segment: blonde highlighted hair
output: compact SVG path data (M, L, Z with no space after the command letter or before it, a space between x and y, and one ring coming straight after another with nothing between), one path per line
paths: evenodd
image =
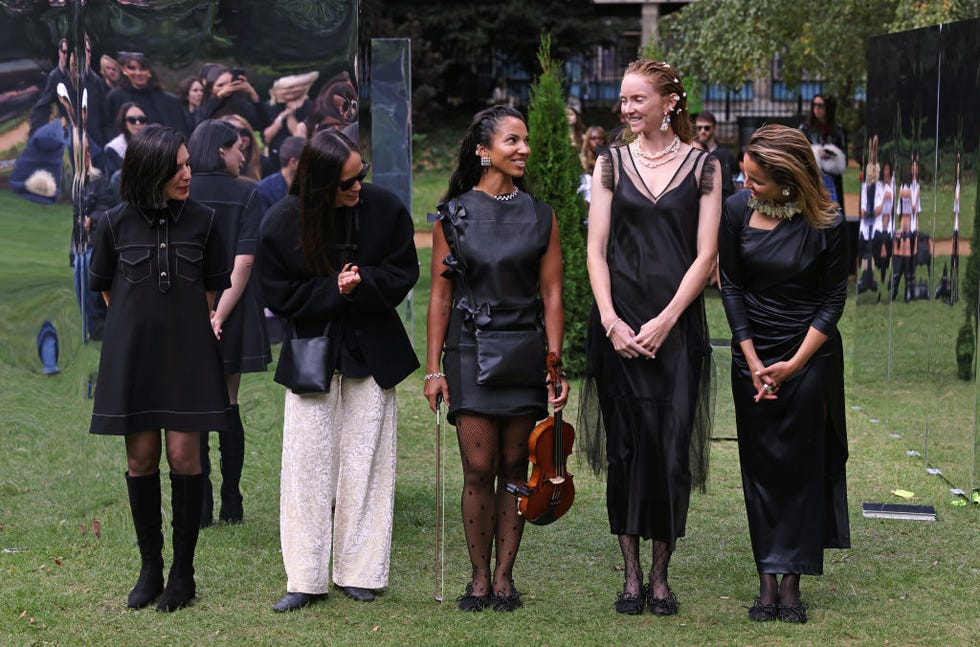
M685 143L690 144L694 139L694 133L693 122L688 107L686 92L678 72L667 63L646 59L641 59L630 62L623 75L635 74L643 76L662 97L668 97L672 94L676 94L678 98L670 115L671 125L675 134Z
M836 220L839 212L837 204L832 201L822 179L820 170L808 139L800 130L777 124L767 124L754 133L744 151L775 183L790 190L789 200L797 201L803 214L811 226L817 229L829 228Z

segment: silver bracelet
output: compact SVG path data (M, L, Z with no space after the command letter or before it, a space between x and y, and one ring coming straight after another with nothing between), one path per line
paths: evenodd
M427 374L424 377L424 381L428 381L434 379L444 378L446 377L445 373L439 372Z
M618 318L606 329L606 334L604 335L608 338L610 337L613 330L618 323L622 322L622 318Z

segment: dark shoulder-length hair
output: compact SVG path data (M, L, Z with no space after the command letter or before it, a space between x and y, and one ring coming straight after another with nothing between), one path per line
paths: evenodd
M220 154L220 149L239 145L239 132L232 124L224 121L211 119L204 121L197 126L191 136L187 145L190 156L190 164L194 172L201 173L226 172L225 162Z
M140 108L140 109L146 117L146 112L136 102L128 101L123 103L116 115L114 124L117 130L118 134L122 134L127 142L128 143L132 138L126 123L126 115L129 110L134 107Z
M158 209L166 207L165 185L177 172L177 154L180 146L185 144L185 138L182 133L172 128L155 124L146 126L131 139L122 163L120 192L122 200L140 209Z
M477 146L482 145L489 148L493 137L498 131L503 120L508 117L518 118L526 124L526 120L520 111L509 105L496 105L480 111L474 116L461 141L456 169L451 175L447 191L442 201L449 201L468 191L479 182L484 171L476 151ZM514 178L515 186L525 191L524 178Z
M144 54L137 52L118 52L117 58L120 68L120 82L121 86L127 89L134 89L128 77L122 70L128 61L135 61L148 70L151 75L145 89L154 91L161 90L161 87L159 79L148 62Z
M315 273L335 271L328 257L328 253L337 243L337 224L335 218L334 201L344 165L353 153L358 151L357 146L338 130L329 129L319 131L308 140L300 155L295 177L290 188L290 194L298 197L300 217L300 241L307 269Z
M807 127L812 131L820 128L820 123L815 116L813 106L813 102L819 98L823 100L824 104L824 117L826 126L833 126L836 122L836 101L834 97L820 93L816 93L811 101L810 109L806 123Z

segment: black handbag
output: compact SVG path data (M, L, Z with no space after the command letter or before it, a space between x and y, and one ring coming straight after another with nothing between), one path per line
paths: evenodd
M543 332L539 330L487 330L477 328L475 332L477 371L477 383L486 386L543 386L545 382L544 355L545 344Z
M285 386L297 395L324 393L328 392L333 374L334 365L329 334L331 326L328 322L321 336L306 338L297 338L293 336L283 343L275 375L274 381ZM295 335L294 327L290 325L291 332Z

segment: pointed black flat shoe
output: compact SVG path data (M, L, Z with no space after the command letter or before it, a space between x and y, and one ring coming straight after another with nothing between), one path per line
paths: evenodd
M273 606L273 610L280 613L293 611L310 605L319 600L327 598L327 594L310 594L298 592L288 592Z
M462 611L477 612L481 611L487 608L491 605L491 595L487 594L479 596L473 594L473 582L467 584L464 594L456 599L457 603L457 608Z
M629 615L637 615L643 613L646 603L646 587L643 587L638 594L628 594L625 590L618 593L616 602L614 604L614 608L617 613Z

